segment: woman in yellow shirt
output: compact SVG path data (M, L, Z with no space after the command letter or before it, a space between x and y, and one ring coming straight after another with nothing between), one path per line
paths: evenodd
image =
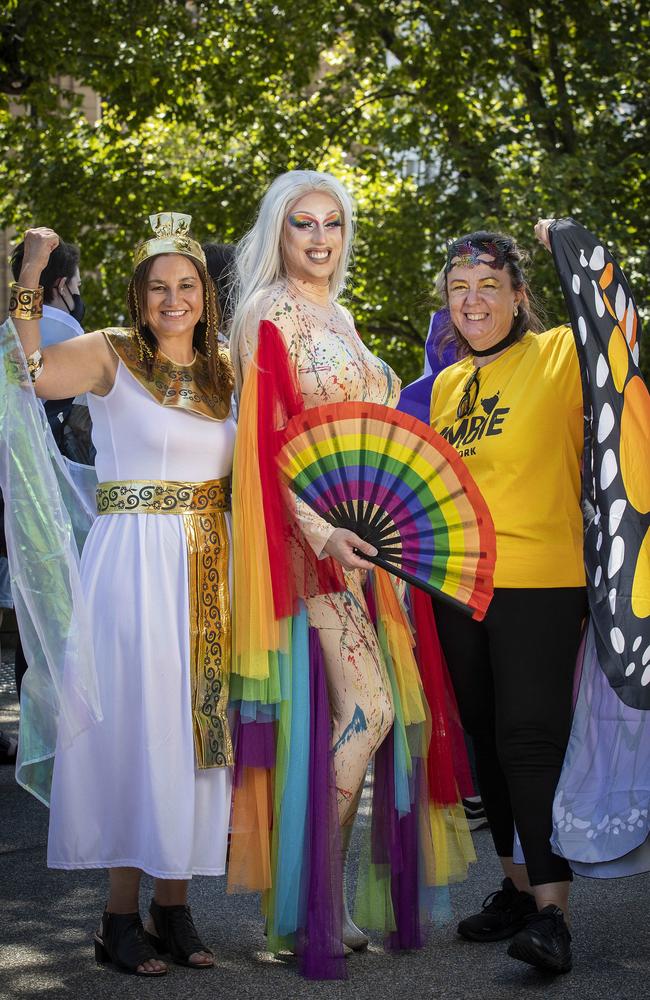
M433 387L430 422L460 453L488 503L495 525L497 544L494 597L484 621L476 622L448 607L435 607L439 635L456 691L463 724L475 743L479 787L504 875L502 888L487 899L481 912L460 921L459 934L475 942L512 938L509 955L557 973L571 969L570 936L566 921L571 873L568 863L551 852L552 806L570 730L574 668L587 607L580 498L583 439L583 405L579 365L570 327L542 331L530 305L530 290L523 269L523 255L512 238L496 233L474 232L450 244L442 284L461 360L440 374ZM515 825L521 840L526 866L512 863Z

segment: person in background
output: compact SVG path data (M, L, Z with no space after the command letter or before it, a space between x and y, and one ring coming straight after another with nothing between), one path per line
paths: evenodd
M47 267L41 277L43 292L43 317L41 321L42 346L48 347L81 335L85 332L81 325L86 309L81 295L80 250L76 245L62 241L51 256ZM75 397L58 400L49 400L44 403L49 423L59 450L64 452L64 426L71 414ZM11 255L10 265L14 281L18 281L24 258L25 243L21 241L14 249Z
M214 283L216 290L221 319L220 339L227 342L227 335L223 332L228 326L232 316L231 291L235 276L234 268L236 248L234 244L226 244L207 241L201 245L206 258L208 272Z
M85 313L85 305L81 295L80 250L76 244L61 241L51 255L47 266L41 276L43 291L43 315L40 322L42 345L48 347L84 335L82 324ZM57 446L60 452L75 463L86 465L94 465L95 450L91 438L92 426L85 397L43 400L45 412ZM28 667L19 633L15 653L15 673L17 694L20 701L21 681ZM11 251L10 266L14 281L18 281L24 258L25 244L23 240Z

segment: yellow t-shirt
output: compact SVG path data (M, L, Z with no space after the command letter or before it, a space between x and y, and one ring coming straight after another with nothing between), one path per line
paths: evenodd
M580 504L583 443L583 405L579 366L571 328L562 326L538 335L529 332L500 357L480 368L480 386L476 404L470 416L458 420L456 412L464 387L474 368L472 358L465 358L442 372L434 382L431 405L431 425L457 449L485 498L495 524L497 551L494 587L516 588L585 586L583 551L583 524Z

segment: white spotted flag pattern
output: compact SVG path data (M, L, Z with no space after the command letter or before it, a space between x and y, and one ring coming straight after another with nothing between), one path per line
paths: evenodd
M585 442L583 488L583 506L586 521L585 558L590 608L599 662L612 688L624 704L636 709L650 709L650 396L638 366L641 323L627 279L607 248L573 219L556 220L550 228L552 250L574 332L582 375L585 419Z

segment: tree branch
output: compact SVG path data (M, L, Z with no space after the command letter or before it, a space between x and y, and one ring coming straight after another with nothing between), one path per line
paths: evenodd
M545 6L545 20L547 24L547 34L549 46L549 62L557 93L557 101L561 124L562 145L565 152L571 154L575 153L577 145L570 100L566 84L564 69L558 46L558 21L566 30L566 22L563 17L561 7L552 0L548 0Z
M555 150L561 143L561 136L557 129L553 115L544 96L540 68L533 55L534 47L533 22L530 3L523 3L519 0L504 0L503 4L519 27L523 34L524 44L519 47L516 55L524 70L520 77L522 88L527 98L534 127L547 147Z

